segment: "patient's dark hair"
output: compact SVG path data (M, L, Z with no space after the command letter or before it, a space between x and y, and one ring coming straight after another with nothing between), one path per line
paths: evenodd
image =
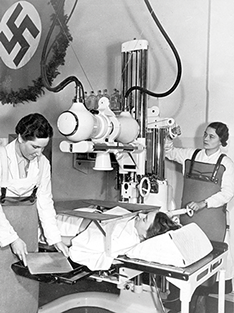
M181 226L178 224L177 224L170 218L166 214L162 212L158 212L155 216L154 220L152 224L147 231L146 235L146 239L148 239L157 235L159 235L165 233L170 230L175 230L180 228Z

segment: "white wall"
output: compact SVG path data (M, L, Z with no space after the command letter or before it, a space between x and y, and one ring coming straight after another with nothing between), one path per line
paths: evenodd
M234 127L232 123L234 90L233 86L234 39L233 35L234 23L233 15L234 9L234 2L230 0L200 0L194 1L180 0L174 1L168 0L152 1L151 5L179 53L182 61L183 70L182 79L179 86L174 93L167 97L159 100L149 98L149 104L159 104L162 116L169 117L174 117L182 129L182 134L178 141L178 145L192 146L199 145L205 122L216 120L222 120L230 126L231 138L229 152L234 159ZM120 54L121 44L134 38L149 40L149 89L158 92L162 92L168 89L174 82L177 70L174 57L168 45L155 25L143 1L129 0L88 0L79 0L75 11L69 23L69 27L73 40L67 52L65 66L59 68L61 73L57 78L54 85L71 74L78 77L87 91L107 88L110 92L115 88L121 89L120 79L121 63ZM72 156L59 152L58 145L62 138L56 128L56 122L60 113L70 107L74 92L74 87L72 83L59 93L52 93L48 91L35 103L18 104L14 109L11 105L0 106L0 124L1 138L13 132L15 124L23 115L36 111L45 114L55 128L55 136L53 146L53 185L54 195L56 199L66 198L91 197L105 198L104 184L100 185L96 172L82 172L72 169ZM179 174L175 174L175 170L171 164L167 170L168 178L172 184L178 187ZM66 9L69 13L74 2L66 0ZM179 202L180 191L178 188L175 192ZM115 196L115 192L109 192L109 197ZM98 177L103 182L107 177Z

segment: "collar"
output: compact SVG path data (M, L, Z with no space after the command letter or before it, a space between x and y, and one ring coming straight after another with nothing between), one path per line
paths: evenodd
M222 153L221 149L219 149L214 153L210 155L207 155L205 151L205 149L202 149L201 153L201 157L205 159L206 160L214 160L218 159L218 158Z

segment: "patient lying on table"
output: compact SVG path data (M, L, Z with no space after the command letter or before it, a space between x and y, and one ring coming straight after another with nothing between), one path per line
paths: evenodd
M57 221L63 240L69 247L69 251L71 260L77 263L85 265L91 270L105 270L109 269L114 259L119 255L123 255L130 249L146 239L165 233L170 230L175 230L181 227L174 222L164 213L157 210L145 214L141 213L129 217L129 211L120 207L116 207L105 212L109 214L124 216L126 213L128 217L119 219L106 221L101 224L104 231L107 233L108 222L111 229L111 250L107 254L106 245L106 238L96 225L96 224L81 218L73 216L67 216L63 214L57 216ZM88 207L87 211L94 211L96 210ZM106 214L104 212L100 214Z

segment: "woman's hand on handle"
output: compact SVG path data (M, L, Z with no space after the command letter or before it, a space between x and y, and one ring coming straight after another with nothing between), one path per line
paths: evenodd
M187 204L186 208L189 209L193 210L194 212L198 211L207 207L207 205L206 201L201 201L199 202L191 202Z

